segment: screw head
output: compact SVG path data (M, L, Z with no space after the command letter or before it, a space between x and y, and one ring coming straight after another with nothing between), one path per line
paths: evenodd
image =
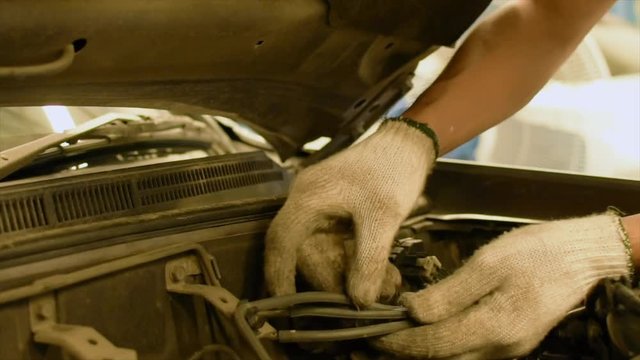
M36 308L36 315L39 320L47 320L52 318L53 316L53 310L51 307L41 304L39 304Z
M171 279L175 282L183 282L187 275L187 273L186 269L183 265L179 265L175 267L174 267L171 272Z

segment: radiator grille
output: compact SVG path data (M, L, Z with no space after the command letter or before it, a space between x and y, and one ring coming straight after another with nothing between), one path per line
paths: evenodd
M30 229L48 225L46 214L44 208L44 201L41 195L37 195L1 200L0 203L0 233L5 233Z
M282 173L273 171L255 174L255 173L202 180L193 180L190 184L178 183L174 186L169 182L165 183L165 187L157 191L152 191L141 194L141 201L142 205L150 205L192 197L203 195L220 191L249 186L272 181L282 180Z
M231 201L268 196L281 196L286 194L288 180L283 170L272 162L265 154L256 152L174 162L85 174L36 180L19 184L0 183L0 234L18 234L23 231L39 231L44 229L83 224L142 214L201 205L200 197L206 196L206 202ZM219 193L233 189L243 189L232 193ZM191 197L191 202L182 201Z
M116 182L87 186L77 189L67 189L53 193L54 208L58 222L65 222L90 217L120 212L126 210L133 209L133 204L132 193L130 184L123 182Z
M164 174L145 178L138 182L138 189L145 190L189 183L193 183L199 181L206 181L213 178L233 175L271 169L273 164L269 161L248 161L244 162L220 164L187 170L171 172Z

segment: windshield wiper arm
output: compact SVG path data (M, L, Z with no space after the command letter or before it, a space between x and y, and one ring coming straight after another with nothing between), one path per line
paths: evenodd
M74 128L61 133L55 133L0 152L0 180L1 180L30 163L40 154L47 149L58 146L63 143L68 142L72 142L79 137L104 125L117 121L142 121L139 116L129 114L117 113L108 113L84 123Z

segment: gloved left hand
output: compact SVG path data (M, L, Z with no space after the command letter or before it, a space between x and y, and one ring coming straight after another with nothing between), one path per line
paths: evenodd
M453 356L457 359L507 358L526 354L535 348L550 330L574 307L579 304L600 279L625 275L633 271L630 259L630 247L618 217L607 214L527 226L511 231L478 250L463 267L444 280L419 292L403 295L400 300L416 320L426 325L402 331L380 338L373 344L381 349L401 356L425 358L437 358Z

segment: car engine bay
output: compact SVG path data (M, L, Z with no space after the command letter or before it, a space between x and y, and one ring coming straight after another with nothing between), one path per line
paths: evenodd
M262 263L263 237L272 217L284 200L290 176L261 152L218 156L138 167L5 182L0 185L0 202L3 208L0 265L0 359L10 359L112 359L389 359L369 343L377 336L415 326L403 308L393 304L378 304L369 309L355 309L344 295L311 291L301 279L298 295L270 298L263 287ZM403 275L403 291L416 291L452 273L478 248L494 237L517 226L538 222L541 209L509 209L509 195L483 207L501 209L490 215L477 212L473 207L482 205L482 198L457 204L445 191L452 185L435 187L446 190L429 196L428 206L419 207L400 229L390 259ZM582 306L571 312L526 359L621 359L638 352L639 294L626 279L604 281ZM433 182L466 182L469 192L488 191L499 185L502 192L510 192L504 181L519 189L524 178L536 186L549 186L551 180L558 187L573 185L573 175L523 174L519 171L444 162L433 176ZM583 204L586 210L599 207L598 202L613 199L626 208L630 202L628 194L640 191L635 183L609 179L582 180L584 190L609 195ZM576 188L570 196L582 196Z
M367 308L357 308L345 294L317 291L299 275L295 294L275 297L266 290L264 270L265 234L285 202L297 171L317 163L361 141L386 119L399 115L438 77L452 53L476 24L500 9L496 0L350 1L321 0L263 1L204 1L106 2L77 0L26 2L0 0L0 217L0 360L280 360L291 359L370 360L396 359L376 348L376 338L419 325L398 301L400 294L427 288L457 271L477 249L504 233L528 224L591 215L615 207L619 213L640 214L640 182L627 175L627 168L635 171L637 137L629 136L638 116L634 77L614 80L596 40L583 41L575 53L578 65L560 68L541 100L504 127L459 147L463 156L429 162L429 184L396 234L388 262L400 271L402 283L399 291ZM640 287L627 278L605 279L565 317L525 359L640 359ZM422 164L396 166L406 172L389 185L426 169ZM573 68L600 74L589 85ZM480 93L501 81L486 75ZM468 95L452 107L473 109ZM371 155L371 163L389 165L406 156L387 161ZM341 177L359 166L341 166ZM438 159L437 136L429 134ZM602 45L624 37L613 33ZM334 191L337 198L352 189ZM477 159L491 166L459 159Z

